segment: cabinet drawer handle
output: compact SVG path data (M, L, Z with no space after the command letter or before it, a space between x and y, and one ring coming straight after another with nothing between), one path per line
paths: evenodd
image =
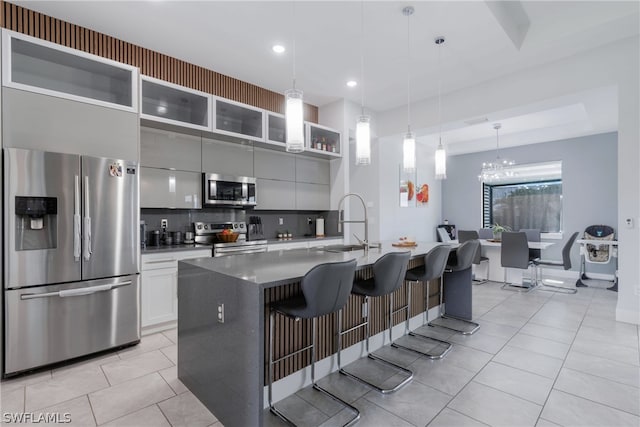
M145 264L154 264L170 262L176 261L175 257L170 259L161 259L145 261Z

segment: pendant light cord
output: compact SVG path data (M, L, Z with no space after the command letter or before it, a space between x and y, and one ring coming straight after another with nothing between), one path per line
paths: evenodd
M361 114L363 115L365 114L364 109L364 0L361 0L361 31L360 50L360 54L361 77L360 81L361 87Z
M442 80L442 73L441 52L442 46L444 41L438 43L438 76L439 74L438 81L438 109L439 131L439 143L441 146L442 122L441 94L442 90L441 86Z
M410 104L410 17L413 12L413 9L407 15L407 99L408 129L408 133L412 132L411 131L411 126L410 121L411 123Z
M293 32L292 51L292 59L293 65L292 63L293 73L293 89L297 88L296 87L296 4L295 0L292 2L293 12L293 23L292 28Z

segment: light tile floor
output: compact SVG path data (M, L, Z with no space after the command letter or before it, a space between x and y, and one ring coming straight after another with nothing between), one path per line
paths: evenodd
M566 295L540 291L523 294L501 289L497 282L474 286L473 313L482 329L472 336L454 335L442 329L424 328L423 332L449 338L455 345L443 360L429 360L408 352L384 347L378 353L414 370L414 380L398 392L384 396L350 379L336 373L320 380L320 384L354 404L362 413L360 426L636 426L640 426L640 368L639 333L638 326L615 322L616 294L603 288L604 284L580 289L577 295ZM72 426L222 426L181 383L176 376L176 330L145 336L138 346L78 363L1 382L2 412L70 412ZM281 401L278 406L303 426L336 426L349 419L350 413L317 392L307 388ZM265 410L265 423L271 427L285 424ZM360 360L349 367L354 370L367 371L371 362ZM399 379L386 369L379 381L391 383Z

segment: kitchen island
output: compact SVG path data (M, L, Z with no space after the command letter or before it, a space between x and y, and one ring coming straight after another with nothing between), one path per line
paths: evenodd
M268 307L271 302L287 298L300 293L299 281L308 271L318 264L357 259L356 278L371 278L373 263L386 253L411 250L410 268L423 264L423 255L440 243L419 241L416 248L396 248L387 242L379 249L334 253L315 248L273 252L218 258L204 258L179 262L178 377L225 426L258 426L263 424L264 393L269 323ZM279 316L275 328L275 358L304 346L311 337L310 321L296 321ZM336 352L335 334L336 314L331 314L318 319L318 360L328 357ZM385 318L388 305L385 298L372 298L369 309L372 336L386 329ZM283 378L309 365L310 358L306 351L275 365L275 380ZM361 322L362 297L352 295L344 310L344 330ZM412 291L411 316L416 316L424 311L424 286L415 286ZM361 328L344 336L344 349L364 339ZM393 296L398 308L406 303L406 283ZM429 301L430 308L438 304L438 282L434 280ZM393 320L394 324L404 322L402 311Z

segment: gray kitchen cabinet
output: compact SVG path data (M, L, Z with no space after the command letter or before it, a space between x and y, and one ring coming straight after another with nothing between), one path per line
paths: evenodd
M288 181L295 181L296 175L296 156L290 154L266 149L254 148L254 169L255 177Z
M138 114L113 108L37 93L32 91L20 90L4 86L2 100L3 142L5 147L10 147L48 151L55 147L55 152L73 153L118 159L137 160L139 155L138 150L140 131Z
M295 209L300 210L330 210L330 190L329 185L322 184L300 183L295 183Z
M296 210L296 184L290 181L286 181L258 178L257 183L257 189L258 199L255 209L268 210Z
M143 167L140 167L140 204L141 208L174 208L197 209L201 208L202 177L201 173Z
M243 176L254 176L254 160L253 147L251 143L241 144L215 140L207 138L202 138L202 171L208 173L214 173L222 175Z
M201 172L201 137L172 132L168 131L142 127L140 131L140 146L141 166L172 169L186 171Z
M295 181L300 183L329 184L330 178L330 166L328 160L303 157L298 156L295 158L296 164L296 172Z

